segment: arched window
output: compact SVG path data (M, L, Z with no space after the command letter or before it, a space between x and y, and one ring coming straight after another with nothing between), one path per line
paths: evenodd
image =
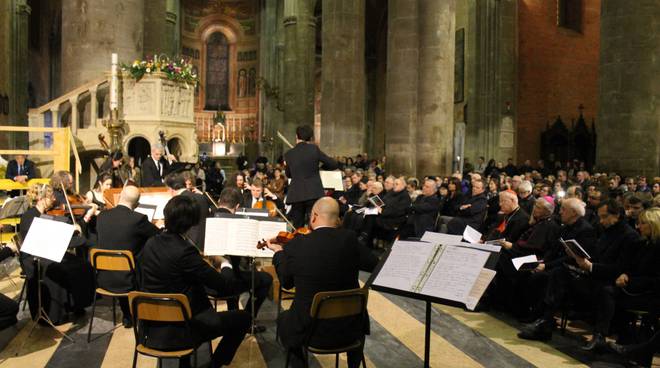
M205 110L229 110L229 46L227 38L220 32L215 32L208 38L207 45L206 75Z

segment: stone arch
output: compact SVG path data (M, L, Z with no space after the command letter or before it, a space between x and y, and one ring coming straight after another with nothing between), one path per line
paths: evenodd
M135 135L128 138L126 142L126 151L128 156L132 156L135 158L136 164L140 165L150 154L151 148L151 144L147 138L141 135Z
M221 14L215 14L201 19L198 26L196 34L202 45L201 49L199 74L200 78L200 96L198 104L198 109L203 109L206 103L206 75L207 46L208 40L214 33L218 32L223 34L227 40L229 51L229 63L228 82L229 86L228 97L229 105L230 109L234 109L236 105L237 65L237 41L244 36L241 25L235 20Z
M187 152L185 148L184 139L183 141L182 137L174 136L167 141L167 146L170 153L174 155L180 160L183 155Z

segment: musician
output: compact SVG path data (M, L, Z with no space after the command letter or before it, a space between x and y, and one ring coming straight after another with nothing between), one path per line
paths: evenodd
M101 172L107 172L111 173L112 181L112 188L119 188L123 186L126 179L128 179L125 170L122 169L123 161L123 153L119 150L115 150L110 153L110 156L106 160L100 167L99 170Z
M67 252L60 263L53 262L45 259L41 259L42 283L42 306L55 325L65 323L67 312L73 312L77 315L84 314L84 308L91 305L94 293L94 284L93 271L89 262L84 259ZM21 216L20 229L21 239L25 239L27 235L34 218L44 216L47 211L52 208L55 199L54 192L51 186L42 184L35 184L29 188L26 195L30 200L32 206ZM33 257L26 253L21 253L20 263L27 276L27 295L32 317L38 315L38 299L36 269L33 262ZM77 231L69 243L69 248L75 248L85 243Z
M112 188L113 184L113 175L109 172L102 172L97 178L96 182L94 184L93 188L86 193L85 197L88 202L96 204L98 208L94 215L98 215L100 211L104 209L105 205L104 192L108 189Z
M205 196L191 191L186 188L186 183L184 173L169 173L165 179L165 183L173 196L183 195L190 198L194 201L199 212L199 222L191 226L185 234L200 251L204 251L205 231L205 219L211 215L209 204Z
M136 187L128 184L121 192L117 206L111 209L103 211L98 217L96 226L98 237L98 249L127 250L132 252L135 260L137 260L147 240L159 232L158 228L148 220L147 216L134 211L138 204L140 196L140 190ZM98 278L104 288L120 293L131 291L133 281L128 274L120 274L116 272L106 273L99 271ZM127 328L132 326L127 298L118 298L123 315L123 325Z
M17 302L3 294L0 294L0 330L2 330L17 323L17 314L19 310L19 305ZM10 241L7 245L0 248L0 262L19 253L19 252L15 243Z
M5 178L13 180L20 183L25 184L27 181L36 177L36 170L35 166L33 162L27 159L25 155L16 155L14 159L8 162L6 170Z
M164 208L165 231L150 238L147 242L142 252L139 271L144 291L158 293L178 293L186 295L190 304L192 315L190 322L192 330L191 337L199 344L223 336L212 356L211 367L217 367L230 364L250 325L250 315L244 311L216 312L209 301L205 287L215 290L220 295L235 295L233 273L230 263L225 262L218 271L205 261L197 248L185 234L200 221L200 212L194 200L186 196L180 195L171 199ZM172 324L145 324L144 341L148 347L164 350L172 349L175 345L180 346L177 338L185 338L180 327ZM189 366L189 358L185 358L179 363L183 366Z
M67 197L76 199L76 204L88 207L86 212L82 216L83 222L78 224L82 226L83 233L87 233L86 224L89 223L96 214L98 210L98 205L88 201L74 192L73 187L73 178L69 171L61 170L53 174L50 179L50 186L53 191L55 200L51 207L54 208L66 208L68 199Z
M322 164L325 170L336 170L339 166L337 161L328 156L320 150L318 146L314 145L311 141L313 137L313 130L309 125L299 126L296 130L296 146L285 153L284 158L287 164L286 171L286 176L292 179L288 190L286 203L292 206L290 213L290 217L294 226L297 228L305 225L307 217L315 201L324 196L324 190L319 173L319 163Z
M151 150L151 156L145 159L142 164L141 173L142 187L153 187L164 186L164 178L169 171L170 163L163 155L163 149L159 146L154 146Z
M302 359L302 352L300 348L311 322L310 309L314 295L319 292L359 288L358 277L359 270L372 271L379 260L365 247L360 245L353 231L338 228L339 207L337 201L327 196L316 201L311 211L310 225L313 230L311 234L297 237L283 247L270 240L266 243L275 253L273 260L280 281L284 288L296 288L295 298L290 309L281 313L278 320L279 332L283 345L289 349L293 349L297 356ZM351 320L322 321L317 327L318 339L313 342L320 346L347 343L368 334L368 326L355 325ZM363 352L352 351L348 353L349 367L358 367Z
M274 202L278 209L283 210L284 208L284 202L275 195L267 188L265 188L263 182L259 179L254 179L250 187L250 191L246 191L243 196L242 207L247 208L254 208L256 204L260 202L269 201ZM267 208L264 204L262 208Z
M243 199L239 191L235 188L224 188L218 200L218 209L216 213L234 214L241 204ZM260 271L255 271L255 309L254 314L256 318L261 306L267 297L273 281L272 277L269 273ZM238 290L242 293L251 290L251 270L243 271L241 264L247 263L247 257L232 256L228 256L231 262L236 277L239 282ZM228 310L236 310L239 308L238 299L231 299L227 300ZM254 329L255 333L260 333L265 331L265 326L255 324ZM249 298L244 309L249 312L252 310L252 304Z

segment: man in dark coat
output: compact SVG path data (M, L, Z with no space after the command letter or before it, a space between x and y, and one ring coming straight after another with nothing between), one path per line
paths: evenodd
M8 162L6 171L5 178L13 180L22 183L26 183L27 181L36 177L36 170L35 166L33 162L27 159L25 155L16 155L14 159Z
M284 158L286 163L286 176L291 179L286 198L286 203L292 206L289 217L296 228L304 226L306 222L305 220L316 200L324 196L324 191L319 172L319 164L320 162L325 170L334 170L339 167L338 163L321 151L317 145L311 143L313 136L313 130L309 125L301 126L296 129L296 146L291 149L284 154Z
M327 197L317 201L313 208L310 223L313 230L311 234L295 238L287 244L285 249L269 240L268 247L275 252L273 263L283 287L288 288L296 287L295 298L290 309L280 315L278 322L281 340L285 347L298 353L311 323L310 311L314 295L319 292L359 288L358 277L359 270L372 271L378 260L367 248L359 244L354 232L336 227L340 209L334 199ZM352 342L363 337L368 331L368 320L366 325L356 325L354 319L348 319L324 321L317 326L317 337L312 341L315 346L335 346ZM348 367L358 367L362 356L362 352L352 351L348 353Z
M166 185L171 191L174 196L179 195L186 196L192 199L196 204L196 208L198 209L200 221L189 229L185 234L199 250L203 252L204 248L205 235L206 219L211 214L208 201L202 194L196 193L191 191L186 188L185 178L182 173L172 173L166 176L165 183Z
M151 149L151 156L145 159L142 163L142 169L141 167L142 174L141 183L142 187L153 187L164 186L164 178L167 174L170 166L168 160L164 158L162 148L156 146Z
M405 226L401 233L401 238L414 237L421 238L426 231L433 231L440 204L439 198L436 193L436 180L426 179L422 187L422 193L412 204L409 210L409 215Z
M485 193L485 184L482 179L472 180L472 196L466 199L459 208L459 211L455 217L448 222L447 227L447 233L461 236L468 225L475 229L479 229L485 218L487 210L487 199Z
M134 211L138 204L140 193L138 188L134 186L127 186L122 190L117 206L111 209L102 211L98 216L96 225L98 236L98 248L112 250L127 250L132 252L136 261L148 239L159 232L158 228L148 220L147 216ZM138 281L132 279L129 274L120 274L116 272L107 272L99 271L97 277L98 286L114 292L122 293L134 290L134 284ZM127 298L118 298L123 315L123 323L126 328L131 327L130 312Z

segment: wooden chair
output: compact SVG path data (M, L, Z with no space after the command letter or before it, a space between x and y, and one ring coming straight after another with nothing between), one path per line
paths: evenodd
M330 348L320 348L309 345L316 332L317 326L319 321L332 319L353 317L360 316L360 321L355 323L361 325L367 317L366 311L368 296L368 289L364 288L358 288L349 290L322 292L317 293L314 297L310 313L312 320L310 328L303 344L304 360L305 367L308 367L308 353L327 355L325 354L333 354L336 356L335 363L335 367L339 367L339 354L342 353L356 350L363 351L364 343L364 339L358 339L347 345ZM291 349L287 351L286 364L288 368L291 353ZM366 368L366 363L363 354L362 359L362 366Z
M147 346L141 341L140 337L142 326L141 322L178 323L182 323L187 336L192 336L189 321L192 317L190 305L186 296L182 294L162 294L133 291L128 294L130 308L133 321L133 326L136 342L133 359L133 363L132 368L136 367L138 353L157 358L159 368L163 358L174 358L178 359L193 355L193 365L197 366L197 347L192 340L186 345L173 350L161 350ZM209 341L209 351L212 353L211 341Z
M97 295L107 296L112 298L112 309L113 325L116 325L116 299L119 297L128 297L128 292L119 292L111 291L112 287L99 284L98 275L99 271L106 273L115 272L130 273L132 280L132 285L122 285L124 290L130 289L137 290L137 277L135 269L135 261L132 252L127 250L116 250L90 249L90 253L89 258L95 274L97 288L95 290L92 308L92 313L89 325L87 340L89 344L91 338L91 334L95 311Z

